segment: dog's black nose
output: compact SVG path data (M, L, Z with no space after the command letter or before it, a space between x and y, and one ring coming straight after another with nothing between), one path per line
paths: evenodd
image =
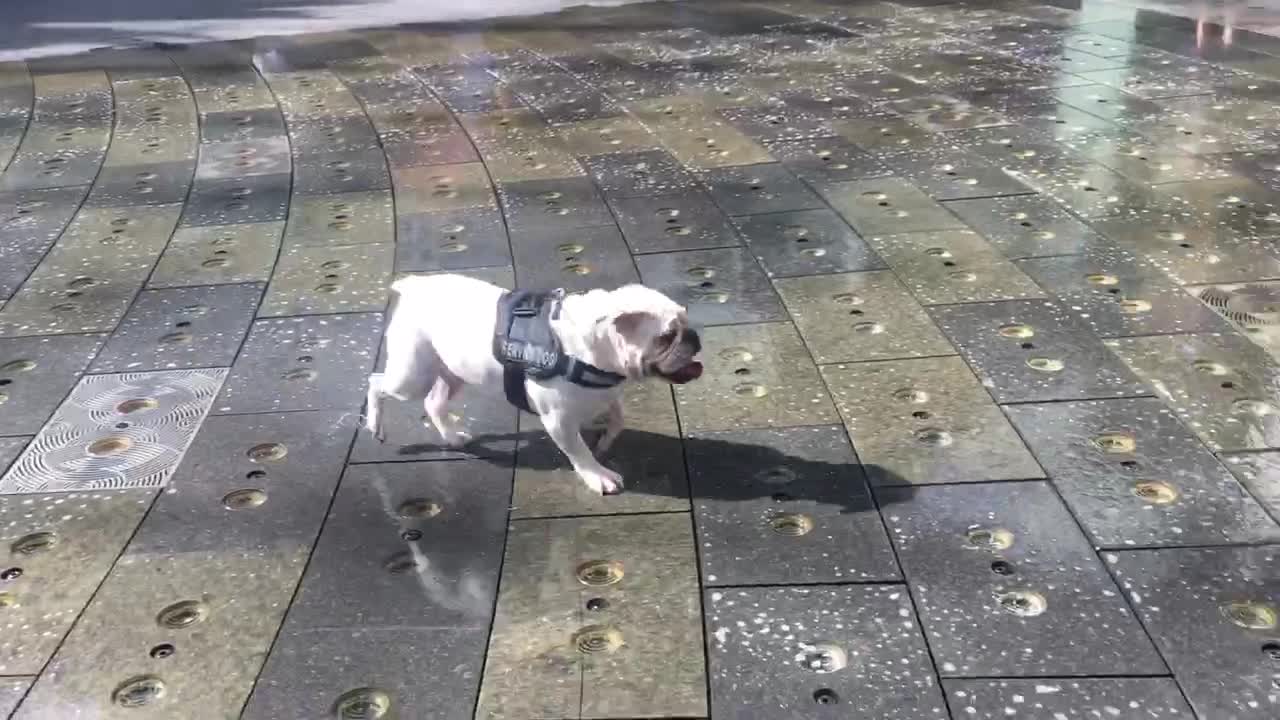
M685 329L682 343L688 346L692 349L692 353L696 354L701 351L701 343L698 333L692 329Z

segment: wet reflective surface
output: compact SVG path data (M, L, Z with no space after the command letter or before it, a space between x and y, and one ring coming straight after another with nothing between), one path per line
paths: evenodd
M579 7L545 16L113 50L0 64L0 716L20 718L836 718L1272 718L1280 716L1280 11L1265 3L1121 2L708 2ZM491 388L473 388L450 410L475 440L446 449L416 406L389 403L385 445L359 430L367 374L381 371L388 284L400 274L460 271L505 286L610 287L641 280L686 304L703 337L706 376L686 386L638 385L625 394L628 428L603 461L628 479L622 496L591 495L544 433Z

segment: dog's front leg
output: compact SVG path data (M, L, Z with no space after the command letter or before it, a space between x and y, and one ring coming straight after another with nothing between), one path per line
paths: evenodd
M606 454L624 428L623 399L619 396L613 398L608 408L606 428L596 445L595 452L600 455Z
M548 413L541 417L544 427L554 442L569 459L575 471L590 488L602 494L620 493L624 484L621 476L599 463L582 437L580 423L560 413Z

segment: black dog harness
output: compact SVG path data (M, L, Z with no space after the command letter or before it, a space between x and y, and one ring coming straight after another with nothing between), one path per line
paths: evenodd
M564 290L551 291L519 290L504 293L499 300L492 353L504 369L504 389L507 400L519 409L536 414L530 406L525 383L526 379L546 380L559 376L581 387L602 389L617 386L625 380L624 376L601 369L565 354L550 325L551 320L558 318Z

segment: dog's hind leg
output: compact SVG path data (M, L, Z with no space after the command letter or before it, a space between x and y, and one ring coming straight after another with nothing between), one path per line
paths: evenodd
M447 369L441 368L436 376L433 384L424 401L424 410L446 445L453 447L461 447L471 438L468 434L453 427L447 413L448 402L459 393L463 385L461 381L451 375Z
M385 431L382 425L381 414L383 402L386 396L381 390L380 379L377 375L370 375L367 396L365 418L365 426L378 442L385 442Z

